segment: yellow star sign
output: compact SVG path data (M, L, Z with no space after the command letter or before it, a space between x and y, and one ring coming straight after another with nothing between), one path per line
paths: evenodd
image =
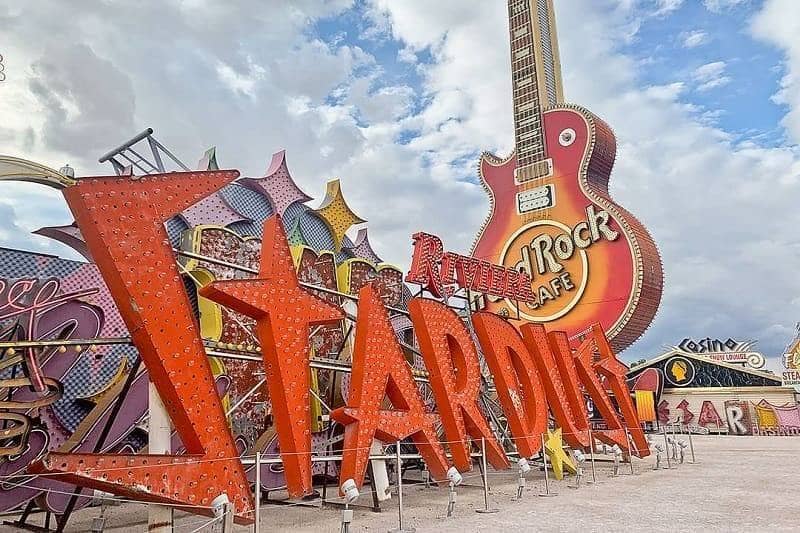
M342 194L339 179L328 181L325 199L320 206L315 211L329 228L333 237L336 253L341 250L343 240L346 232L351 226L367 222L355 214L346 203Z
M562 432L561 428L557 428L553 431L548 430L546 439L544 445L544 450L552 467L554 477L558 480L563 479L563 472L565 468L573 474L577 474L577 468L568 454L564 451L562 441Z

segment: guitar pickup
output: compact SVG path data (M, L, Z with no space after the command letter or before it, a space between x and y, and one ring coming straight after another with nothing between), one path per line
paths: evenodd
M551 184L538 187L521 192L516 194L517 202L517 210L519 214L523 214L539 210L551 208L555 206L555 187Z

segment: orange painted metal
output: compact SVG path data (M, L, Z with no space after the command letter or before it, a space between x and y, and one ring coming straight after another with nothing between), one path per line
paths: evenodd
M612 349L602 327L598 323L592 327L593 338L600 355L600 359L594 366L595 370L605 378L606 383L614 395L635 449L630 451L641 458L650 455L649 446L643 431L626 379L628 367L619 361Z
M562 428L565 441L571 446L583 448L589 446L588 427L588 416L574 365L565 334L558 332L549 338L542 324L527 323L520 328L526 345L539 371L546 392L549 405L558 425Z
M481 312L472 315L473 324L486 361L492 373L499 400L504 411L517 447L523 457L531 457L539 452L542 446L541 435L547 430L547 399L538 371L522 338L517 330L501 317L491 313Z
M298 497L313 493L311 470L310 390L311 379L309 362L310 348L308 339L311 326L335 322L345 318L342 310L301 287L298 281L295 268L280 217L276 215L265 221L258 278L237 280L217 281L201 289L200 294L205 297L255 319L257 333L266 370L266 375L288 491L291 496Z
M575 352L573 358L577 372L586 391L590 396L595 407L605 422L607 429L595 431L594 436L601 441L612 446L617 443L622 449L628 450L628 443L623 424L602 382L593 365L596 344L593 336L584 340Z
M485 439L487 458L496 469L508 468L509 462L500 444L496 439L478 405L481 381L480 365L478 355L467 328L457 314L441 302L429 299L414 298L409 302L408 307L424 361L429 373L430 384L434 394L449 446L456 467L463 472L471 470L472 464L468 435L480 445L481 439Z
M408 364L399 345L385 309L375 288L369 285L360 290L352 363L352 374L346 406L333 411L331 417L345 426L343 458L340 473L340 480L354 479L358 486L362 486L373 438L389 443L410 437L427 465L434 479L444 481L446 477L447 461L434 426L438 418L435 414L427 413ZM381 408L385 396L395 409L389 410Z
M47 454L28 469L34 473L58 472L60 480L138 500L178 506L191 506L190 511L211 515L210 502L224 492L233 504L237 522L252 522L253 501L249 486L224 414L201 338L164 226L165 221L235 179L238 171L170 173L136 178L118 176L80 179L77 185L64 189L64 195L101 273L106 282L152 380L186 449L186 456L159 455Z

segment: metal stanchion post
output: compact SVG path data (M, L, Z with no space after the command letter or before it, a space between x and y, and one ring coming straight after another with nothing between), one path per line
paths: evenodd
M261 490L261 481L260 468L261 452L257 451L255 454L255 483L254 498L255 502L254 513L254 525L253 529L254 533L260 533L260 512Z
M222 533L233 533L233 510L234 512L233 504L229 502L225 502L223 505L222 530L221 528Z
M481 513L497 513L499 509L489 508L488 479L488 470L486 456L486 445L485 438L481 438L481 459L483 479L484 503L484 509L477 509L476 512Z
M396 441L396 458L397 480L398 502L398 507L399 527L390 531L393 533L406 533L404 532L412 533L416 531L414 528L405 529L403 522L403 494L402 469L401 446L401 441Z
M591 423L588 428L589 442L590 444L591 462L592 480L585 483L597 483L596 473L595 466L595 459L594 457L595 451L593 435L591 427Z
M670 453L670 449L668 439L666 425L664 428L665 456L666 454L667 463L667 467L668 469L672 468L671 466Z
M522 499L523 494L526 484L526 482L523 471L520 469L518 473L518 483L516 496L516 500L519 501Z
M672 459L675 460L675 461L677 465L678 458L677 443L675 425L674 423L672 426Z
M627 427L625 427L625 431L628 448L628 457L630 468L630 474L633 475L635 474L634 470L633 461L633 452L632 441Z
M688 437L691 456L692 457L691 464L696 464L695 454L693 444L692 435L691 430L687 429Z
M542 446L541 451L543 460L545 477L545 493L540 493L539 496L543 497L547 497L556 496L557 494L549 491L549 478L547 458L546 449L545 451L544 433L541 436L541 444Z

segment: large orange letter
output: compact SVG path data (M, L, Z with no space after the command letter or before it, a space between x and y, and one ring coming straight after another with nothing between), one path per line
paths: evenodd
M496 469L507 468L509 464L505 453L493 434L478 405L481 380L479 359L468 330L458 315L442 303L429 299L413 298L408 306L422 354L429 373L429 378L455 464L462 472L472 469L472 462L467 435L479 443L485 438L487 458Z
M29 467L31 471L65 473L57 479L131 498L175 506L190 505L190 511L211 515L210 502L225 492L234 505L237 522L252 522L253 499L237 450L230 432L191 306L180 276L164 225L165 221L235 179L238 171L172 173L135 178L123 177L84 178L64 190L64 195L144 363L186 449L186 455L72 454L51 453Z
M372 443L375 438L385 442L394 442L410 436L436 480L442 481L446 478L447 461L435 430L436 415L426 412L416 384L398 343L385 309L375 289L369 284L360 290L352 363L352 372L347 406L336 409L330 414L336 421L346 426L340 480L354 479L358 487L362 485ZM380 407L386 395L395 410L385 410Z
M573 360L565 334L557 332L549 338L541 324L527 323L520 328L526 345L540 373L550 408L557 422L562 429L565 441L575 449L589 446L588 427L588 418L582 392L581 393Z
M265 221L264 225L259 274L257 278L214 282L200 289L201 295L255 319L264 362L269 393L275 421L288 490L291 496L297 497L312 493L311 458L310 406L309 326L330 323L345 318L342 310L305 290L299 285L294 265L280 218L276 215Z
M541 448L541 435L547 430L547 404L545 394L538 372L524 343L518 332L507 322L495 314L483 312L472 314L473 323L486 361L492 372L496 390L518 449L523 456L530 457L536 454Z
M575 367L584 387L589 394L595 406L604 420L608 429L594 432L595 436L604 443L611 445L617 444L624 449L628 450L628 444L623 425L593 365L595 346L594 338L590 337L583 341L574 355Z
M603 329L598 323L592 327L594 339L600 354L600 359L593 367L605 378L613 393L619 407L635 448L636 455L641 458L650 455L649 446L641 426L626 380L628 368L617 359L610 346Z

